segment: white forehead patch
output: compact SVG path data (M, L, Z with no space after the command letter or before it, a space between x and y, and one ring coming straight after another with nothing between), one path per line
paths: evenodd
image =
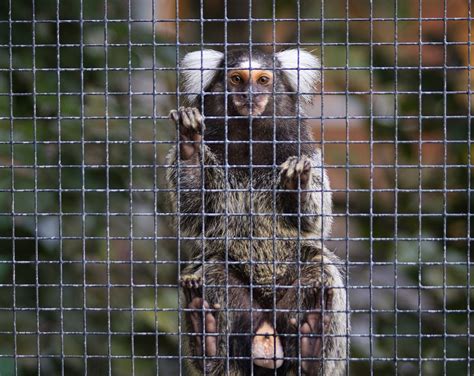
M217 71L217 69L221 63L223 58L223 53L213 50L207 49L205 50L192 52L185 55L181 62L182 73L183 75L183 88L188 98L191 103L195 101L199 93L203 91L211 82Z
M258 60L254 59L251 60L251 61L248 59L242 59L238 64L237 68L242 69L248 70L251 69L257 69L261 68L261 64Z
M315 56L304 50L293 49L282 51L276 54L276 57L280 63L284 73L286 75L293 90L301 94L302 99L307 103L311 103L313 99L313 95L312 94L316 92L316 87L320 80L320 65L319 61Z

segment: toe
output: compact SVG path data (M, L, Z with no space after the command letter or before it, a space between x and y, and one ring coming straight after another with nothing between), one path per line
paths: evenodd
M203 303L203 299L199 297L194 297L190 303L188 304L188 308L191 309L197 310L201 310L206 302Z
M206 356L215 356L217 353L217 337L214 335L208 335L205 340L206 346ZM213 334L217 333L217 325L216 320L214 316L211 312L207 312L205 316L205 325L206 333Z
M309 313L306 318L307 323L312 331L317 332L319 332L320 316L322 315L318 312L319 313Z
M314 339L308 336L312 333L312 331L310 326L307 322L302 325L300 329L301 339L301 356L304 357L308 357L312 355L313 351L312 350L314 346L313 341L314 343Z
M306 322L301 326L300 331L300 333L303 335L307 335L311 333L311 329L310 325Z

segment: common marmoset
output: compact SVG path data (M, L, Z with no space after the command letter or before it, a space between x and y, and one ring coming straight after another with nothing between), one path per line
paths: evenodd
M328 178L322 165L321 155L301 114L306 104L311 102L319 79L319 62L311 53L294 49L268 55L260 51L236 50L224 54L211 49L189 53L182 60L184 87L190 106L171 111L170 116L179 129L179 147L172 149L167 157L171 166L168 177L175 212L179 215L181 234L194 239L192 263L182 271L181 284L184 294L184 307L188 309L186 324L189 333L187 353L190 357L190 368L194 374L233 375L298 374L299 370L305 375L339 375L344 373L347 356L347 338L349 327L342 263L336 255L324 247L321 240L330 234L332 219L332 200Z

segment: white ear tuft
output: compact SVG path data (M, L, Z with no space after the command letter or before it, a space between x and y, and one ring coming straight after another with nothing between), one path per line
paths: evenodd
M208 49L191 52L185 55L181 63L181 67L183 76L183 88L190 102L194 102L197 97L198 93L202 92L211 82L217 72L216 70L219 66L223 58L223 53L213 50Z
M301 94L301 98L307 103L311 103L313 99L313 95L312 94L316 92L316 87L320 80L320 62L315 56L305 50L297 49L292 49L279 52L276 56L281 65L286 76L293 90Z

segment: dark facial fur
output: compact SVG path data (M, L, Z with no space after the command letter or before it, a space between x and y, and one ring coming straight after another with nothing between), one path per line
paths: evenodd
M279 61L273 61L273 57L260 52L254 52L249 65L249 53L238 50L229 53L227 59L228 69L224 71L224 61L221 62L220 68L206 91L203 103L206 120L205 141L210 141L209 146L216 154L220 156L223 163L235 166L272 166L282 164L289 156L308 153L312 146L306 142L311 141L310 133L303 120L297 120L300 114L297 95L288 93L294 92L283 72L277 69L272 72L271 67L281 68ZM250 75L259 77L259 73L264 72L271 77L271 85L259 85L257 80L242 80L242 84L234 85L231 80L233 72L239 72L250 65ZM226 134L229 141L225 144ZM298 140L303 142L298 145Z

